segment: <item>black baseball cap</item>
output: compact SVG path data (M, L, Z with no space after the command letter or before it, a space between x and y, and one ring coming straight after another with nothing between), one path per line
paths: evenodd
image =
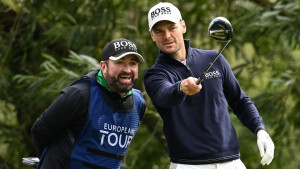
M123 39L118 39L114 40L109 43L104 47L102 52L102 56L101 60L104 61L109 60L107 59L113 60L117 60L123 58L123 57L131 54L136 55L140 63L144 61L144 58L137 52L137 48L135 44L131 41L126 39L121 38Z

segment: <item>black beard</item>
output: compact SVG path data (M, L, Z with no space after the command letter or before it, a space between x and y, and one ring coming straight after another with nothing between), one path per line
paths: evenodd
M112 76L111 77L109 73L107 73L106 80L110 87L112 87L115 92L120 93L126 93L131 90L136 82L136 79L133 78L133 73L128 74L126 73L120 73L117 78L116 78ZM122 75L130 75L132 77L131 80L131 84L129 85L124 85L120 84L119 80Z

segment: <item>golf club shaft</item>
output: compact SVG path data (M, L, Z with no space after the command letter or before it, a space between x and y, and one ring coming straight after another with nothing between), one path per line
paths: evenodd
M209 70L218 58L219 56L225 48L229 43L231 41L226 42L226 43L219 52L214 59L210 64L209 66L198 79L196 82L197 85L199 85L203 80L205 76L205 75Z

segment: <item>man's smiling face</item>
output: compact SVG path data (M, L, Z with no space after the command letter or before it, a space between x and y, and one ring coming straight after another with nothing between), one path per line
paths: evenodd
M118 93L122 96L132 89L138 78L138 60L136 56L131 54L124 57L120 59L115 61L111 60L107 60L107 63L106 63L102 61L100 63L101 68L103 72L103 75L107 83L112 91Z

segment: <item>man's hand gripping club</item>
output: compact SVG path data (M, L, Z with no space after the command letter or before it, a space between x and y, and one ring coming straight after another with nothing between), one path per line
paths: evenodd
M193 77L189 77L189 78L182 80L181 84L180 85L180 91L186 94L187 95L193 95L197 93L202 89L202 85L201 84L197 85L196 82L198 79Z

